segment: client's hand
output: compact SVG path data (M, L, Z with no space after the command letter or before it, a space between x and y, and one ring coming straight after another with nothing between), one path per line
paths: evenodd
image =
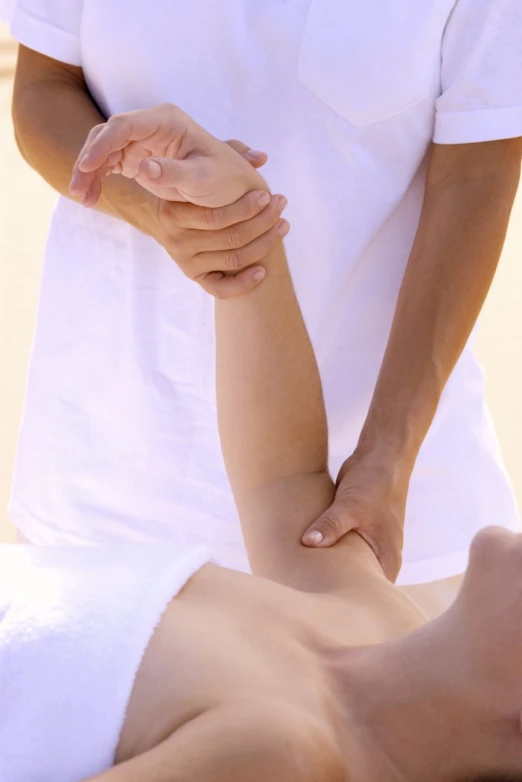
M332 506L306 531L302 541L307 547L331 547L350 531L355 531L366 541L373 550L389 580L396 581L402 562L403 530L408 484L407 476L399 475L395 469L372 454L361 456L356 453L345 462L338 477L336 495Z
M249 190L258 189L269 190L263 178L230 146L215 138L177 107L171 104L164 104L153 108L114 115L106 122L92 129L74 167L70 194L83 197L84 206L93 206L100 197L102 178L109 173L118 173L135 180L153 194L164 200L181 201L208 207L223 207L236 201ZM267 158L261 153L253 153L252 162L262 165Z
M175 106L164 105L151 109L118 115L91 131L74 168L70 189L72 195L82 197L84 205L92 206L99 200L103 178L110 173L120 173L135 180L158 198L154 223L148 231L169 253L187 276L196 281L208 292L219 297L242 295L257 285L264 276L264 269L256 265L289 230L288 222L279 219L287 201L282 197L268 195L268 186L254 169L264 164L266 156L235 140L225 144L209 134Z

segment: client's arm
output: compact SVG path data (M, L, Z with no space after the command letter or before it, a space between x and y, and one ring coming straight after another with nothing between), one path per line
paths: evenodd
M328 569L322 566L321 551L309 551L299 543L303 531L329 504L335 490L327 470L327 424L318 369L313 351L294 291L282 244L262 261L268 275L261 286L244 299L216 302L217 388L219 429L224 458L240 516L246 545L254 572L307 588L329 588L331 578L336 576L331 568L336 553L330 552ZM322 574L321 583L316 583L320 570Z

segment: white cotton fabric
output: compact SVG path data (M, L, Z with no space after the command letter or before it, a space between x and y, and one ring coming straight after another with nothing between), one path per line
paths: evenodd
M446 145L522 136L522 25L520 0L236 0L157 0L153 3L114 0L19 0L12 32L26 46L83 68L92 95L106 115L172 101L221 139L238 138L269 153L266 175L273 191L286 194L292 231L285 242L296 289L320 366L330 426L333 472L355 447L377 377L399 289L421 211L428 149L432 139ZM205 540L229 567L247 568L239 525L224 470L216 427L213 305L152 239L113 219L60 198L53 217L46 254L39 314L11 504L11 516L25 535L37 543L162 539L187 544ZM519 529L518 511L485 403L483 375L468 345L447 386L436 419L419 455L408 501L402 584L445 578L464 570L470 541L477 530L491 523Z
M210 559L208 551L201 548L181 552L171 545L150 544L137 546L103 547L45 547L0 545L0 779L4 782L80 782L112 766L136 674L153 632L168 604L189 580Z
M9 24L11 21L15 5L17 0L0 0L0 22Z

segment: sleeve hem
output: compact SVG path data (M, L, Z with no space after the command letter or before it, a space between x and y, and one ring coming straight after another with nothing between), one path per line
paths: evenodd
M437 113L435 121L434 142L440 144L460 144L484 142L512 138L522 136L522 106L479 111L473 111L450 113Z
M70 65L81 66L79 36L65 30L35 16L17 6L14 11L11 26L11 35L21 44L44 55Z

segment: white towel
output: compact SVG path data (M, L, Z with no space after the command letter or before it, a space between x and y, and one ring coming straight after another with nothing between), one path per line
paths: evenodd
M195 548L181 552L173 545L161 543L104 547L45 547L0 545L0 782L79 782L112 766L134 680L145 650L156 626L169 602L181 589L190 577L211 558L207 549Z

